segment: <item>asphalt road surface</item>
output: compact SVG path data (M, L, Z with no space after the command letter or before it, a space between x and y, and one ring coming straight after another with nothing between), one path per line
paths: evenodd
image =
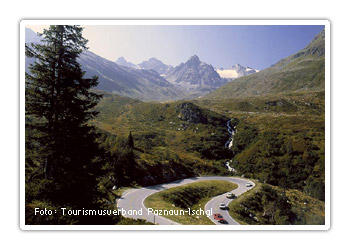
M147 187L139 189L131 189L124 193L120 199L118 199L117 204L118 209L123 210L127 213L123 216L135 219L143 219L148 221L154 223L161 225L177 225L177 223L161 216L154 214L147 210L144 204L144 200L149 196L157 192L174 187L199 181L208 180L220 180L229 181L238 184L238 188L231 192L237 196L243 193L254 187L254 183L250 181L239 178L230 177L214 176L209 176L207 177L197 177L180 180L165 184ZM226 198L226 193L213 198L205 206L205 210L213 209L213 214L220 213L228 223L230 225L239 225L229 214L227 210L221 210L218 205L222 202L227 205L232 199ZM216 224L222 224L215 220L211 214L210 219ZM253 187L246 187L246 183L251 183Z

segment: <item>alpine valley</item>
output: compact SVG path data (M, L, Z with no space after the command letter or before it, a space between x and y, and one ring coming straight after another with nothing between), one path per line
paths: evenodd
M195 55L188 59L188 61L175 67L166 64L155 58L151 58L147 61L144 61L139 64L135 64L127 61L124 57L120 57L114 62L108 60L95 54L90 51L85 51L80 56L79 61L87 77L98 76L99 80L99 84L96 89L144 101L166 101L197 98L205 95L223 85L230 79L237 78L256 71L249 68L245 68L239 65L229 70L231 74L228 79L225 74L221 77L217 69L210 65L203 62ZM26 27L26 44L41 42L39 38L35 32ZM26 59L26 68L28 69L29 64L33 62L31 59ZM233 73L234 77L230 78Z
M100 113L88 122L97 128L99 146L105 150L103 169L107 174L99 179L99 187L107 196L108 204L113 204L125 188L155 185L190 177L214 175L235 176L252 180L255 184L254 188L231 202L228 210L231 216L241 224L276 225L321 225L325 224L325 34L324 29L303 49L262 70L236 64L229 68L216 68L193 55L187 61L175 66L165 64L155 57L137 64L127 61L123 56L112 62L90 51L83 51L78 60L87 77L97 76L99 84L92 91L103 96L93 110ZM163 202L171 207L181 204L197 204L209 200L207 189L203 188L186 193L176 189L161 196ZM26 43L41 43L40 38L31 29L26 29ZM144 221L118 218L117 224L148 224ZM28 197L34 197L37 191L35 183L28 185ZM27 157L34 157L37 153L30 150L36 146L28 142ZM36 171L33 161L26 172L35 177ZM30 74L29 65L35 61L26 57L26 71ZM32 117L26 117L26 124L34 121ZM29 206L35 206L37 201L33 198ZM32 134L28 125L26 132ZM175 192L178 198L171 196Z

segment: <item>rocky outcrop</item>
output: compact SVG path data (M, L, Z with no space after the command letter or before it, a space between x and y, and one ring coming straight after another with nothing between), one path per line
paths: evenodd
M198 107L192 103L188 102L183 102L185 103L182 103L176 107L178 115L178 118L184 121L191 123L200 123L205 124L208 122L207 119L202 112L202 110Z

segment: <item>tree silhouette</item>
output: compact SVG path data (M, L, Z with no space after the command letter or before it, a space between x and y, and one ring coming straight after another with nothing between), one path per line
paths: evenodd
M134 142L131 131L130 132L127 140L127 144L129 148L133 149L134 147Z
M52 25L41 34L42 39L41 43L26 45L26 56L34 58L35 62L29 67L30 74L26 74L26 118L32 118L33 122L25 125L34 132L32 138L26 138L35 144L38 157L34 160L45 170L44 178L51 181L51 194L45 194L45 198L56 204L67 205L74 207L87 206L92 206L96 200L97 186L97 178L100 173L100 166L96 160L100 152L96 139L97 135L94 127L86 123L98 113L92 110L98 102L101 96L90 91L90 89L98 84L98 78L94 77L90 79L84 78L84 74L77 60L82 51L87 49L87 41L82 35L83 28L73 25Z

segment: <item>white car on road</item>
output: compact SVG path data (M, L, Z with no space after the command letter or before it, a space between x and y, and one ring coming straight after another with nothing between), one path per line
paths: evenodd
M224 203L220 203L219 208L223 210L227 209L226 208L226 205Z
M235 196L233 193L227 193L226 196L226 198L232 199L236 197Z

